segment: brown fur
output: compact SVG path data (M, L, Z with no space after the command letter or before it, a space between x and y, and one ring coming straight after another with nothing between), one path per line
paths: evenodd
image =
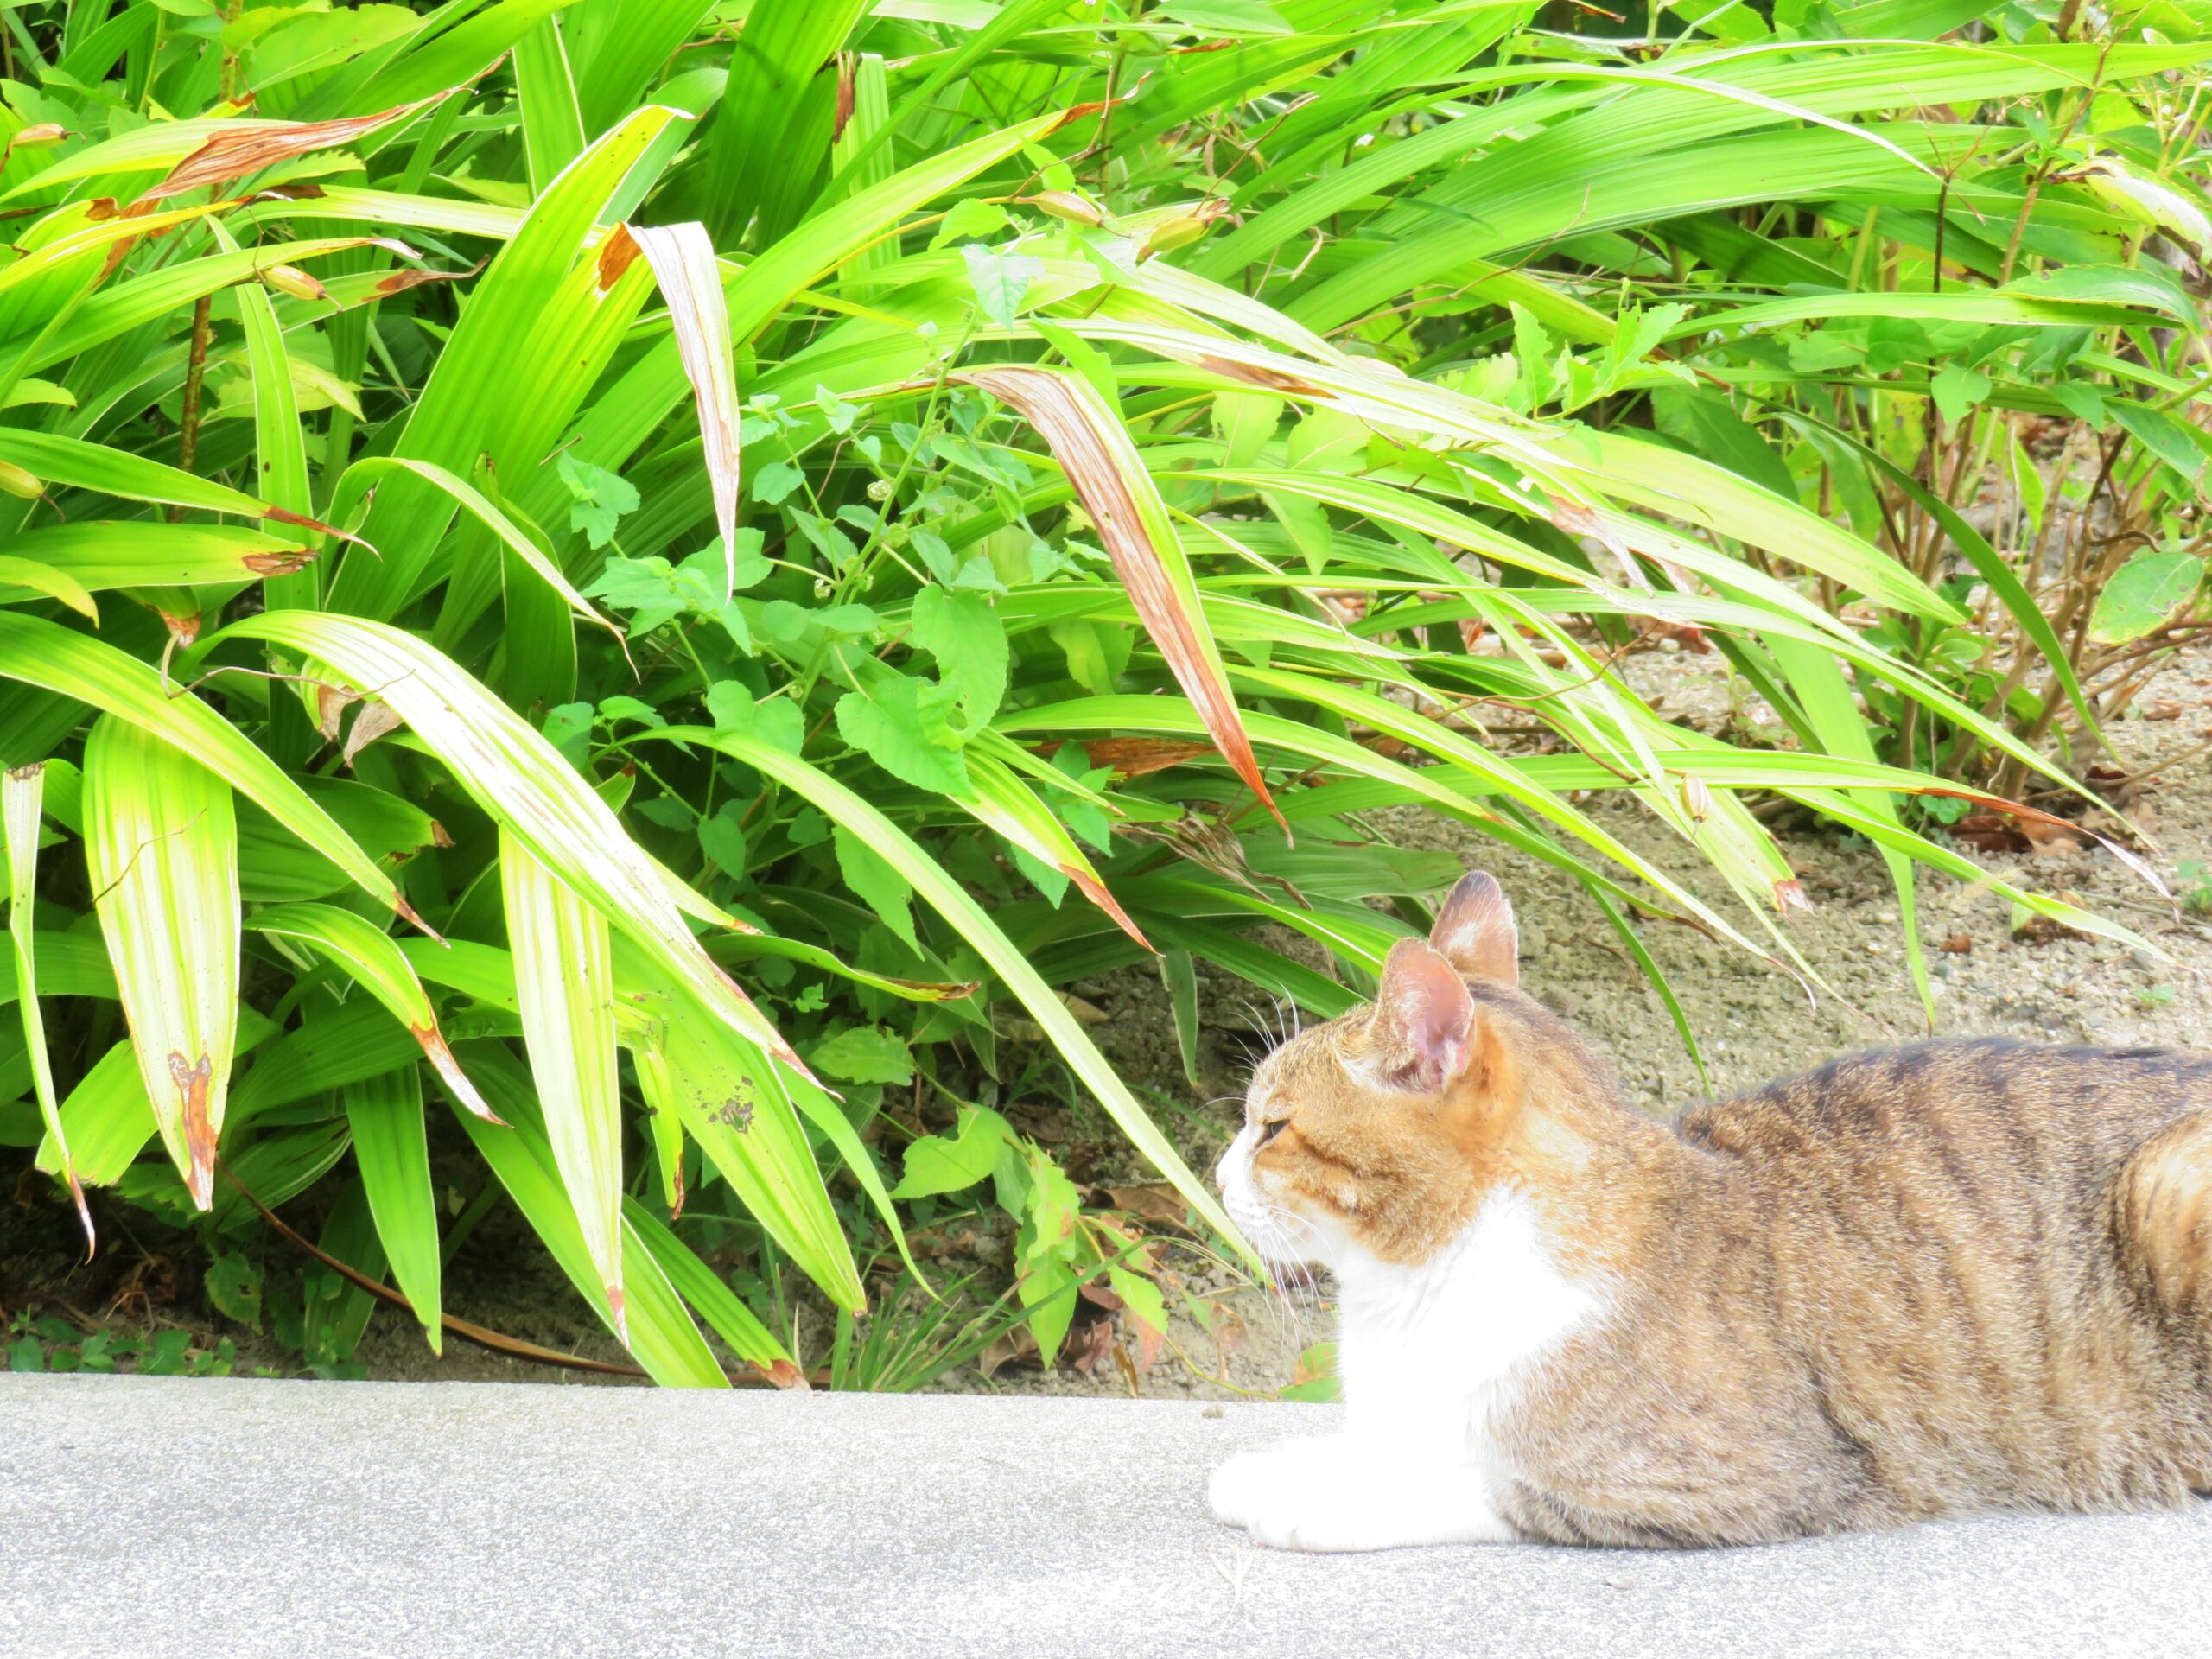
M1524 1194L1561 1272L1604 1293L1609 1312L1543 1358L1491 1424L1499 1514L1524 1536L1560 1541L1632 1545L1745 1542L1980 1510L2094 1510L2177 1504L2212 1487L2212 1056L1956 1040L1853 1056L1660 1124L1633 1111L1575 1033L1516 987L1510 908L1486 876L1457 891L1428 945L1404 940L1392 951L1377 1001L1292 1040L1262 1064L1251 1090L1251 1121L1280 1126L1253 1155L1254 1179L1289 1216L1336 1229L1379 1261L1417 1267L1453 1239L1501 1185Z

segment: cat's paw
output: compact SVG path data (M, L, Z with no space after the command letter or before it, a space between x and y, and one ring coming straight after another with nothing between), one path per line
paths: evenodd
M1413 1464L1332 1439L1297 1442L1232 1459L1214 1473L1208 1497L1217 1518L1245 1529L1254 1542L1276 1548L1317 1552L1353 1552L1437 1544L1504 1541L1512 1533L1491 1507L1481 1478L1472 1468L1429 1463Z
M1321 1478L1339 1456L1335 1440L1313 1438L1232 1456L1216 1471L1209 1484L1209 1503L1216 1518L1226 1524L1250 1529L1259 1517L1277 1510L1301 1488Z
M1409 1541L1401 1529L1363 1503L1346 1503L1328 1490L1280 1491L1245 1525L1251 1541L1271 1548L1320 1553L1357 1552L1395 1548Z

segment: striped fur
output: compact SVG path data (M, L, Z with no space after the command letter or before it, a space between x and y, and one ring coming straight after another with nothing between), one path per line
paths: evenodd
M1455 1244L1501 1192L1528 1211L1547 1274L1603 1310L1525 1359L1505 1395L1489 1379L1425 1379L1454 1402L1449 1440L1408 1463L1459 1471L1510 1535L1561 1542L1654 1546L1747 1542L1982 1511L2102 1510L2178 1504L2212 1488L2212 1055L1953 1040L1853 1056L1661 1123L1633 1111L1572 1029L1520 990L1497 931L1513 925L1494 881L1471 876L1424 944L1395 949L1377 1003L1294 1038L1255 1073L1232 1192L1263 1250L1335 1266L1346 1301L1347 1343L1363 1327L1356 1297L1380 1268L1400 1287L1465 1257ZM1337 1548L1427 1541L1386 1528ZM1374 1357L1345 1354L1348 1377Z

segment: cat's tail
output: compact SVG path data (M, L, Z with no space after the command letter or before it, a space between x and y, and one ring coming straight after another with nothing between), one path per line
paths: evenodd
M2122 1266L2158 1311L2179 1328L2184 1341L2193 1338L2212 1353L2212 1109L2180 1117L2136 1150L2114 1175L2110 1191L2112 1225Z

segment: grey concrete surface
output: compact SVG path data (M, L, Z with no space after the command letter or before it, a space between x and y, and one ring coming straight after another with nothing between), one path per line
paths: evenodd
M1497 1548L1311 1558L1255 1550L1210 1521L1201 1498L1206 1471L1229 1451L1325 1425L1325 1408L1065 1399L728 1395L473 1384L371 1384L0 1376L0 1655L930 1655L1608 1656L1731 1659L1737 1656L2212 1655L2212 1510L2148 1516L1997 1519L1751 1550L1675 1554Z

